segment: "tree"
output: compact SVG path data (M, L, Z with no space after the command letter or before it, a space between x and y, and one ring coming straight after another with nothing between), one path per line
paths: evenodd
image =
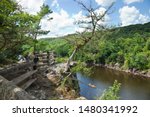
M31 38L26 35L29 33L29 26L31 26L33 21L33 16L28 14L28 13L23 12L21 6L18 5L15 1L11 0L1 0L0 5L0 58L6 59L4 58L10 58L10 54L13 57L15 57L16 53L20 52L20 48L23 44L27 43L29 39Z
M96 10L100 7L98 6L95 8L92 7L92 5L91 1L89 6L82 2L83 1L77 0L73 0L78 3L86 13L85 19L81 21L78 21L77 24L79 24L83 29L84 27L84 31L81 33L79 33L79 31L77 36L76 34L74 40L71 40L71 43L73 43L74 47L73 46L74 49L67 62L67 66L65 71L69 71L70 67L70 63L72 60L75 54L91 41L97 36L96 31L103 30L104 30L104 27L100 22L104 21L106 14L109 14L109 12L112 7L114 3L113 3L102 13L97 13L97 11Z
M44 35L49 33L49 31L41 30L41 28L40 23L43 18L49 14L53 13L52 12L49 7L48 5L43 4L43 7L42 5L41 9L34 18L34 22L35 21L31 28L31 30L30 34L33 39L35 43L34 44L34 52L36 50L36 46L37 38L39 35ZM49 18L49 20L52 20L52 18Z
M21 13L20 10L19 6L14 2L11 0L1 0L0 5L0 38L1 36L0 41L0 51L1 51L8 47L12 47L13 46L11 45L15 43L15 41L19 41L15 39L17 35L17 31L19 27L19 26L15 24L19 22L18 19L16 22L15 20L20 13ZM12 43L10 42L14 42Z
M33 15L29 14L28 13L23 11L21 6L20 6L13 0L1 0L0 5L0 57L4 59L9 57L6 55L10 55L13 56L13 57L21 52L21 49L22 45L28 44L33 42L34 39L36 43L37 36L44 34L46 34L50 31L46 31L42 30L41 29L40 23L42 19L43 18L50 13L52 13L52 11L50 10L48 5L43 5L41 8L40 12L37 13L37 15ZM51 17L50 20L52 19Z

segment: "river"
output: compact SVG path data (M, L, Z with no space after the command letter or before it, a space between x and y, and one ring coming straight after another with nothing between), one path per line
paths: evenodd
M150 78L146 78L138 76L132 75L128 73L118 71L100 67L95 67L91 76L87 76L81 73L77 73L77 78L82 82L79 82L80 90L80 95L85 97L90 100L96 99L98 97L103 93L103 91L113 84L115 80L116 80L121 83L120 95L119 93L119 95L121 100L150 100ZM90 84L88 83L95 85L96 87L97 88L92 88L85 84ZM83 82L85 83L82 83Z

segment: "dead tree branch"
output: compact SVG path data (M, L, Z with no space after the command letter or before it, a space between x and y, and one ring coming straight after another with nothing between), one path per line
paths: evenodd
M86 4L79 0L73 0L81 6L81 8L88 14L85 16L85 20L78 21L77 23L78 25L82 25L85 30L84 32L80 33L78 31L78 37L77 35L78 39L80 35L80 40L82 40L82 43L76 43L74 46L74 50L69 58L67 62L67 67L65 71L69 71L70 67L70 63L72 60L77 51L78 51L83 47L96 36L96 31L99 30L100 26L103 30L104 28L105 27L101 24L99 22L103 21L107 13L108 15L110 10L113 7L114 3L113 3L102 13L97 13L96 10L101 7L98 6L95 8L92 7L92 3L90 1L90 5L88 7ZM86 33L88 33L91 35L86 36ZM75 39L76 41L76 36Z

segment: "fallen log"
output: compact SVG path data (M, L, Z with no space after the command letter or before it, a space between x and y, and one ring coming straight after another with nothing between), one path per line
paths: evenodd
M3 100L33 100L37 99L33 96L27 93L27 92L13 84L11 81L9 81L2 76L0 76L0 99Z
M29 77L33 75L33 74L37 72L37 70L33 70L35 71L30 71L12 80L12 82L16 85L18 85Z
M34 82L38 79L35 78L33 79L31 79L29 80L21 86L20 87L25 90L26 89Z

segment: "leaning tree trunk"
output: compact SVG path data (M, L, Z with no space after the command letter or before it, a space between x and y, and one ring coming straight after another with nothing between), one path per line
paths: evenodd
M74 56L77 51L77 48L75 48L68 60L66 65L66 69L65 72L69 71L70 69L70 64Z
M110 10L114 3L111 4L102 15L100 14L96 14L96 9L94 10L91 6L91 5L90 3L90 7L87 7L84 3L79 0L73 0L83 7L83 9L85 9L88 13L87 19L88 18L92 21L88 22L90 21L86 21L82 20L84 21L79 21L78 24L90 24L92 25L90 29L89 26L85 27L85 30L87 30L91 29L91 33L90 37L85 37L84 34L86 33L81 33L81 38L83 39L84 43L82 44L76 45L76 47L69 58L66 65L66 69L65 72L69 71L70 67L70 63L72 60L75 54L79 49L83 47L91 40L92 40L95 35L95 33L98 27L100 27L99 22L99 21L103 21L103 19L108 12Z

